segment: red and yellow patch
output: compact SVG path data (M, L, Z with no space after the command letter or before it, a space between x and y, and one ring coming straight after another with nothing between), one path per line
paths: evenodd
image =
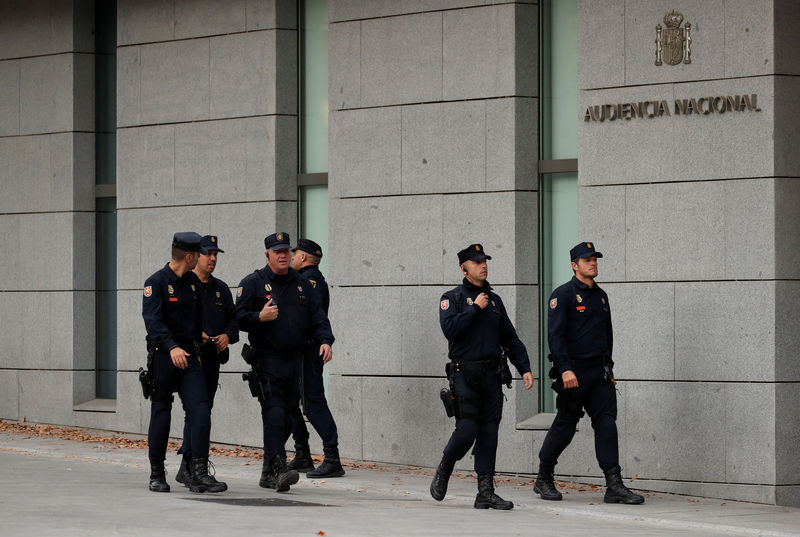
M550 309L555 309L557 306L557 298L552 298L550 301L549 305Z
M150 297L152 296L152 286L147 286L145 287L144 288L144 296L149 298Z
M440 306L441 310L447 310L449 307L449 300L445 299L441 301Z

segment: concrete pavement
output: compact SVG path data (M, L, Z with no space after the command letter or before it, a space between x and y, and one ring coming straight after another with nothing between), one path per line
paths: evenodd
M529 478L500 476L496 492L517 504L512 512L474 510L475 478L467 473L456 473L445 501L436 503L427 492L432 470L396 465L353 463L344 479L310 480L304 477L286 494L258 488L261 460L248 457L213 457L218 479L228 482L229 491L219 494L193 494L173 480L179 457L170 455L166 464L172 492L166 495L147 491L149 467L144 449L121 448L105 442L85 442L4 432L0 439L0 536L220 535L341 536L413 536L606 535L707 535L800 536L800 509L654 493L648 493L644 506L602 504L602 488L580 487L569 489L562 502L543 502L533 494Z

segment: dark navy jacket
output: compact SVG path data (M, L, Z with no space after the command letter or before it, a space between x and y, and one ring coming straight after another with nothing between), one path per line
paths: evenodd
M309 265L298 270L299 273L311 283L314 293L320 298L324 310L327 316L329 309L329 291L328 286L324 277L320 271L317 265Z
M203 330L208 336L212 337L225 333L228 337L230 345L239 341L239 331L233 301L230 290L225 282L210 274L208 283L200 283L200 288L203 300ZM220 354L227 354L230 349L227 349ZM220 356L223 361L226 357Z
M142 313L148 335L153 343L164 350L169 350L179 345L186 345L192 342L202 342L202 316L203 302L200 290L202 284L194 272L188 271L180 278L172 271L167 263L163 268L152 275L145 282ZM191 352L191 348L183 349Z
M606 356L611 360L613 345L613 336L609 301L607 295L596 283L591 288L574 276L570 281L555 289L550 298L548 313L548 341L553 361L560 373L571 369L570 361Z
M491 291L491 286L486 282L483 288L476 287L465 278L461 285L444 293L440 301L440 324L443 332L449 343L449 358L454 361L474 361L491 359L500 355L501 347L506 348L511 362L521 374L531 372L528 354L524 345L519 339L499 296ZM483 310L472 303L482 291L489 296L489 305Z
M244 278L237 289L236 313L240 330L248 332L250 345L258 350L273 351L277 353L301 353L312 339L322 344L332 344L334 339L328 319L321 302L313 291L311 284L295 270L290 268L287 275L277 275L267 265ZM279 307L279 314L275 320L267 322L258 321L259 312L270 299Z

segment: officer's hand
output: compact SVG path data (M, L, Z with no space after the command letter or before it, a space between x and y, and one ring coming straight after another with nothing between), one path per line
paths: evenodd
M326 344L322 344L320 347L319 355L323 357L323 363L328 363L332 358L332 349L330 345Z
M227 348L229 344L229 338L225 333L215 336L215 347L218 352L221 352Z
M209 339L209 336L204 332L202 332L202 343L205 344L206 344Z
M525 390L528 390L532 388L534 381L534 380L533 376L531 372L526 372L528 373L523 374L522 378L524 383Z
M187 359L190 355L183 350L183 349L179 347L175 347L170 350L170 355L173 365L178 368L183 369L188 368L188 361Z
M562 380L565 388L569 389L570 388L575 388L579 386L577 378L574 373L570 369L562 374Z
M481 309L485 309L488 305L489 301L488 295L484 293L480 293L474 300L474 304L478 305Z
M269 300L262 309L259 313L259 322L265 322L272 321L278 317L278 306L272 306L272 299Z

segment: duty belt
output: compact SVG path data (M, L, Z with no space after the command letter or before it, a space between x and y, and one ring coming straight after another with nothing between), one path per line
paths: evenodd
M465 366L468 367L482 367L485 369L491 369L497 367L500 363L500 357L483 360L461 361L451 361L448 365L455 372L461 372Z
M278 359L285 360L292 360L300 358L304 355L301 351L286 351L282 352L269 349L258 349L254 348L259 357Z
M598 356L580 359L570 359L570 363L573 368L581 368L602 367L611 363L610 358L606 355L601 355L603 356Z
M190 353L194 352L195 353L199 353L200 346L197 341L184 341L180 342L176 342L178 346L185 351Z

